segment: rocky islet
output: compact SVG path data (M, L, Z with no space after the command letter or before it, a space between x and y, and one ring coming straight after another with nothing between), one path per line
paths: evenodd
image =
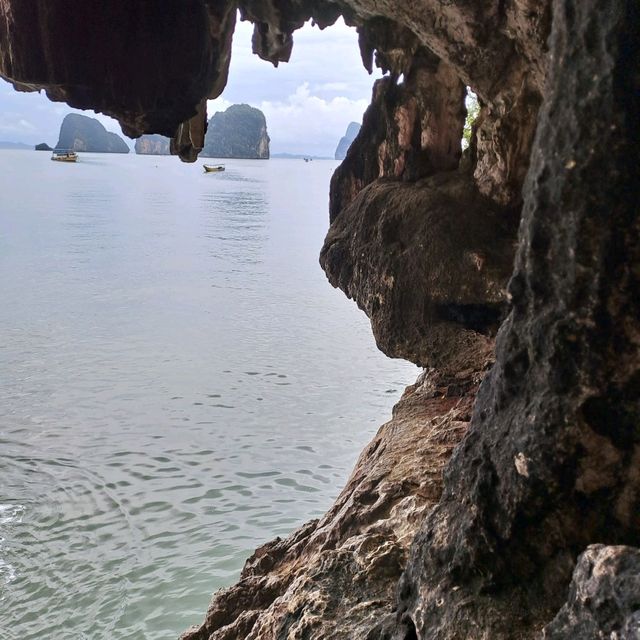
M352 121L348 126L344 136L340 140L337 146L334 156L335 160L344 160L346 156L349 147L357 135L360 129L360 124Z
M209 121L204 141L204 147L200 153L201 157L211 157L249 159L269 159L269 138L267 132L267 124L264 115L260 110L248 105L233 105L223 112L215 113ZM147 134L138 138L135 143L135 150L138 155L171 155L171 149L170 138L156 134L151 135Z
M58 140L55 149L67 149L77 151L105 153L129 153L129 148L126 142L117 134L107 131L103 125L97 119L82 115L73 113L65 116L61 126Z
M225 158L258 159L268 159L270 154L269 147L270 140L267 131L267 124L264 114L260 110L245 104L232 105L223 112L216 112L209 121L201 155L206 157Z
M136 139L134 147L135 153L139 155L170 155L170 138L156 134L144 135Z

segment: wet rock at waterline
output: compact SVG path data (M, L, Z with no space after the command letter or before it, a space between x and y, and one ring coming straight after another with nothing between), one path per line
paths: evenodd
M181 640L260 640L270 638L312 638L316 640L363 640L381 618L390 615L397 582L406 561L408 548L417 528L427 512L438 500L442 487L442 472L454 446L459 442L467 428L474 396L492 352L489 345L484 354L483 369L448 377L433 370L422 375L416 384L408 388L394 410L392 419L384 425L363 452L346 486L328 513L319 520L311 521L283 540L277 539L259 548L247 562L237 584L215 594L203 624L185 633Z

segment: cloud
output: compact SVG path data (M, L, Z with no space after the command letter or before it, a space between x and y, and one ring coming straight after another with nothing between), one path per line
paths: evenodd
M240 22L235 32L228 85L221 97L209 103L209 114L224 109L234 103L244 102L261 109L265 113L273 153L286 152L328 156L332 157L336 146L351 121L360 122L363 114L370 101L372 84L377 74L370 76L362 66L355 29L348 27L341 21L322 31L308 23L294 33L294 46L290 62L281 64L276 68L251 53L252 25Z
M30 122L23 118L20 112L5 112L0 115L0 132L7 134L13 134L18 135L31 132L36 131L36 127Z
M0 79L0 134L4 140L34 144L45 141L52 145L56 144L61 123L65 115L72 112L79 113L98 119L108 130L122 135L119 123L110 117L90 111L83 111L74 109L63 103L49 101L44 93L36 92L16 92L9 83Z
M31 123L23 118L21 118L18 123L21 128L26 130L29 131L35 131L36 127Z
M251 50L252 24L239 22L234 38L228 87L208 111L223 109L234 103L249 103L262 109L266 113L273 152L283 151L331 156L339 139L351 120L359 121L370 99L373 78L363 69L359 54L356 32L341 21L322 31L308 23L294 33L294 45L291 61L276 68L254 55ZM63 116L75 110L62 103L51 103L43 93L16 93L9 84L0 80L0 133L3 139L32 143L45 141L55 145ZM106 116L88 111L82 112L101 121L108 130L122 135L118 122Z
M328 100L310 93L308 83L303 83L285 102L262 102L261 107L266 116L274 152L284 151L332 156L339 140L344 134L348 125L352 121L361 122L363 114L368 105L368 99L353 100L343 96L337 96Z
M341 95L327 99L311 93L309 83L305 82L296 88L295 92L282 101L262 101L252 105L262 110L265 115L273 153L284 152L326 156L332 157L339 140L344 134L348 125L352 121L359 122L370 101L364 99L353 100ZM217 111L224 111L232 103L224 98L208 102L208 110L210 115Z
M314 86L314 90L321 92L332 92L334 91L343 92L349 89L348 83L344 82L326 82L328 83L318 84Z
M356 31L340 19L336 24L323 30L308 23L293 34L294 44L290 61L279 65L277 69L270 63L262 60L251 52L252 24L239 22L234 35L229 80L223 96L232 102L256 102L266 100L281 100L290 95L304 82L308 82L315 92L326 92L343 95L351 99L361 99L370 97L372 79L361 64Z

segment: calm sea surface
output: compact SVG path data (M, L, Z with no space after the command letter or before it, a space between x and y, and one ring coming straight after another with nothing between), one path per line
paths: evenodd
M0 639L170 640L202 618L213 591L234 581L246 558L256 546L324 512L343 485L359 453L418 371L406 363L389 360L376 350L366 317L326 280L316 261L328 223L328 182L336 163L329 161L228 161L225 174L203 174L201 164L185 165L173 158L83 154L76 166L51 162L47 153L0 150Z

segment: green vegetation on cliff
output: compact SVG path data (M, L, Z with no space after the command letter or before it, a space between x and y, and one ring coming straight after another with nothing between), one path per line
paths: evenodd
M209 121L204 147L200 155L208 157L229 158L269 159L269 140L265 116L261 111L246 104L233 105L223 112L216 112Z

